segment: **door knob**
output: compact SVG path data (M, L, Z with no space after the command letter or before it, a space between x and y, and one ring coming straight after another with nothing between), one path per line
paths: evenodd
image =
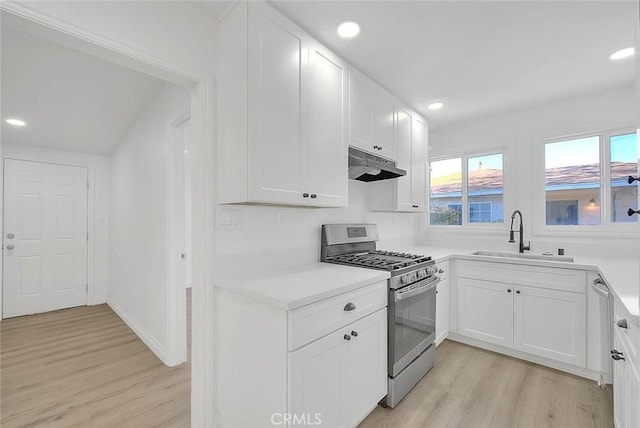
M9 250L13 250L15 248L13 244L9 244L5 247Z
M8 239L12 239L16 236L12 233L8 233L7 236Z
M616 324L617 326L624 329L627 329L628 327L626 319L621 319L616 322Z

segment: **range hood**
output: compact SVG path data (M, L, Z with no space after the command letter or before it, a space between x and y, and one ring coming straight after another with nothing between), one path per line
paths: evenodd
M349 147L349 178L367 182L391 179L404 176L408 173L404 170L397 168L395 162L380 157L353 147Z

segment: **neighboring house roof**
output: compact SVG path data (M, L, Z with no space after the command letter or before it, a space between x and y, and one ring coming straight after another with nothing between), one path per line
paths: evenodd
M598 187L600 180L600 168L599 164L552 168L547 170L545 183L548 190L564 190L582 188ZM475 192L486 194L492 194L501 193L503 186L503 170L491 169L476 171L470 171L468 187L470 193ZM457 195L461 193L461 173L433 178L431 182L431 193ZM614 186L627 184L626 180L629 175L638 176L638 167L637 163L619 162L612 162L611 167L611 175Z

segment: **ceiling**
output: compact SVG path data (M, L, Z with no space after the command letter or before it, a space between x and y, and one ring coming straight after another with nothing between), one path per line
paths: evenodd
M3 24L1 34L2 73L1 82L2 140L9 143L24 144L52 149L107 155L161 88L163 81L98 58L10 28ZM27 126L19 128L9 125L4 120L9 117L17 117L27 121Z
M315 37L429 119L431 128L454 123L462 120L626 84L631 85L635 78L633 58L614 63L607 57L616 50L633 45L638 16L637 1L449 1L275 1L271 3ZM350 40L340 39L336 33L336 24L345 19L355 19L361 23L362 30L359 36ZM426 105L433 101L443 101L446 107L436 112L427 110Z

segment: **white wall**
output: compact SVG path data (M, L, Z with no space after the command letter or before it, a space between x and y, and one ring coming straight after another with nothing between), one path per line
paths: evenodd
M167 124L190 109L190 91L170 84L165 84L158 94L113 150L110 157L111 174L110 199L110 219L109 278L108 303L164 362L167 342L167 302L168 286L167 267L168 263L166 206L167 202L166 156Z
M118 52L126 52L128 56L133 53L152 62L174 71L179 70L182 75L197 80L214 73L216 61L217 28L215 20L190 2L174 1L153 2L148 1L26 1L3 4L3 7L19 16L25 16L64 30L86 34L86 38L95 41L97 45L106 46ZM112 60L119 61L112 53L99 52L93 47L79 45L77 41L65 39L62 34L50 33L58 42L69 43L82 50L89 49L98 55L107 54ZM42 35L43 28L35 31Z
M505 202L505 226L494 232L473 232L468 230L453 232L430 226L421 236L421 243L434 245L513 250L513 245L507 244L510 212L517 208L523 212L525 220L525 240L532 239L534 252L553 251L565 247L568 255L594 253L614 255L627 251L637 245L638 234L613 238L609 235L570 236L550 235L534 230L536 221L540 224L543 220L531 218L540 210L533 177L538 173L535 160L545 139L564 136L577 133L624 127L635 128L636 108L633 83L597 92L549 102L543 104L450 125L430 133L431 157L444 156L461 151L491 149L503 147L507 150L505 158L505 185L511 184L511 189L506 189Z
M88 203L88 212L89 218L88 229L90 234L89 245L88 272L88 289L87 304L92 305L105 303L107 298L108 278L108 236L109 214L109 159L104 156L62 151L3 142L2 149L2 157L87 167L90 184Z
M349 179L349 206L344 208L303 208L244 205L219 205L217 209L216 248L218 275L225 277L233 274L269 270L319 261L320 254L321 225L327 223L376 223L379 229L380 239L380 248L400 241L413 242L416 233L419 229L422 215L413 213L376 213L367 211L368 184ZM226 217L238 215L239 227L230 229L222 225Z

